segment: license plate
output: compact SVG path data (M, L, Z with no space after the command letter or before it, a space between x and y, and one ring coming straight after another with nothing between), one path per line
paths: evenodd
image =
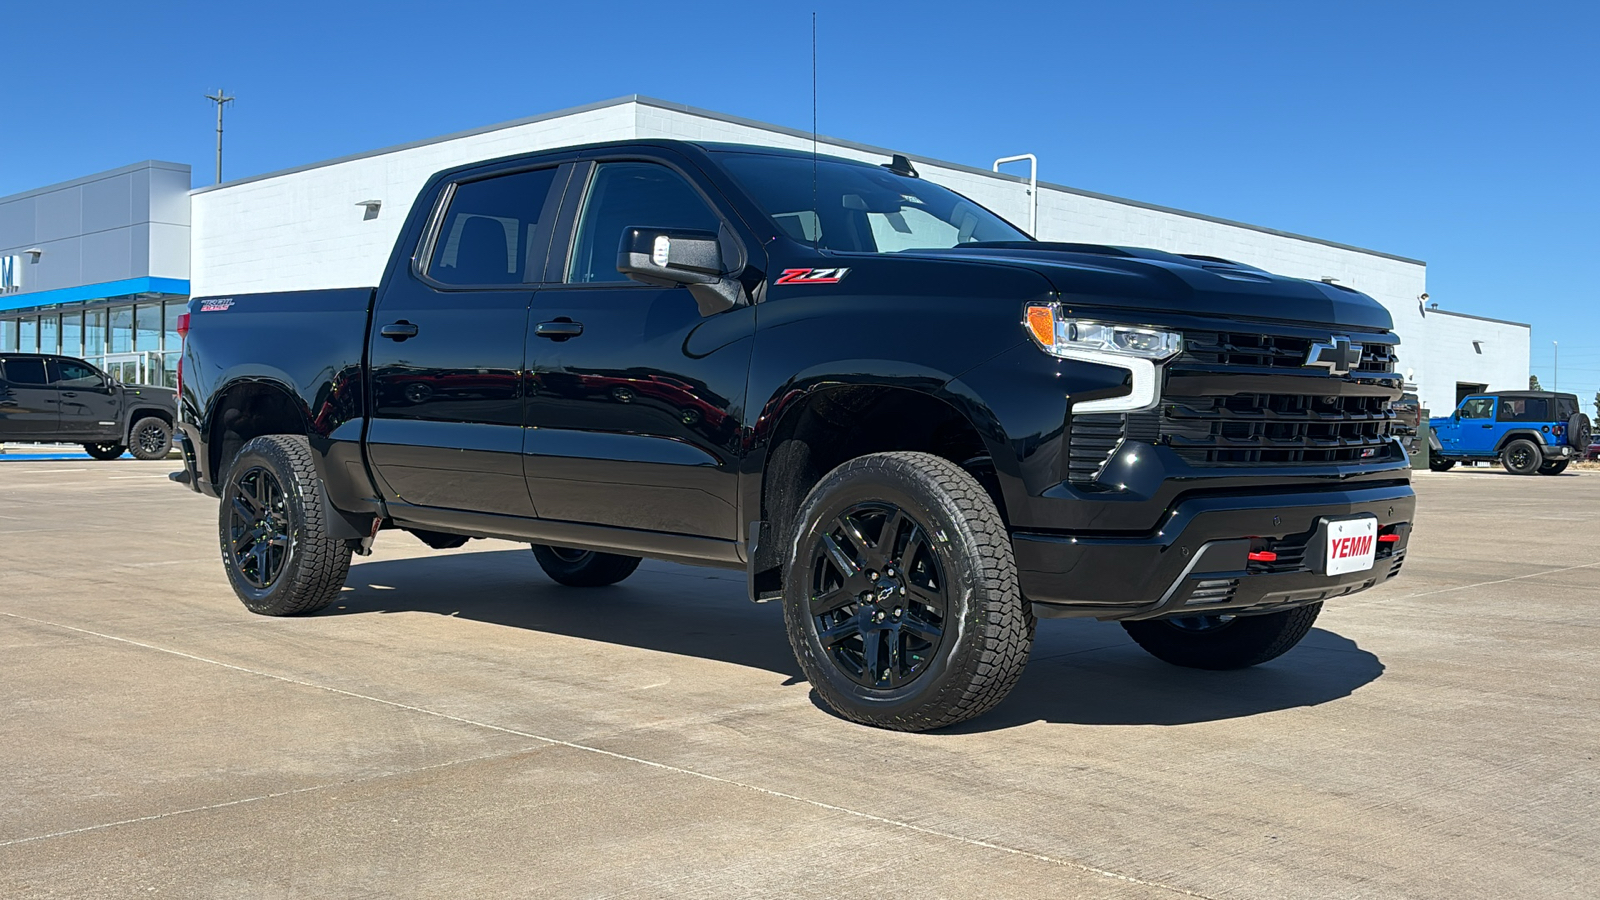
M1335 575L1370 570L1375 562L1378 523L1376 517L1366 516L1355 518L1328 520L1323 532L1324 574Z

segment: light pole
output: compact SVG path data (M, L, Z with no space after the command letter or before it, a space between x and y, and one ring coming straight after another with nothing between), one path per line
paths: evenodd
M1554 350L1553 381L1553 391L1559 392L1559 346L1558 341L1552 341Z
M206 95L206 99L210 100L216 104L217 118L216 131L217 135L216 150L216 182L220 184L222 177L222 146L223 124L223 109L226 103L231 102L236 98L226 95L220 87L214 95Z

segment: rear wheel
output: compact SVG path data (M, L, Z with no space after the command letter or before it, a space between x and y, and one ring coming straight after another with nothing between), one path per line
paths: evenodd
M1322 607L1320 602L1275 613L1253 616L1204 615L1164 619L1122 622L1123 626L1133 640L1152 655L1173 665L1210 670L1227 670L1251 667L1274 659L1295 646L1310 630Z
M83 445L86 452L92 457L98 460L113 460L121 457L128 448L120 443L87 443Z
M1540 466L1538 473L1541 475L1558 475L1565 471L1569 464L1569 460L1561 460L1546 463Z
M532 545L531 549L540 566L551 579L563 585L577 587L595 587L615 584L629 577L641 563L641 559L636 557L541 545Z
M974 477L949 460L923 453L902 452L867 455L844 463L820 480L802 504L785 580L784 605L787 633L800 665L822 701L843 718L900 731L924 731L962 722L992 709L1012 690L1025 666L1034 634L1034 616L1019 592L1009 534L990 496Z
M1536 475L1543 463L1541 451L1530 439L1518 439L1510 442L1501 452L1501 462L1506 471L1515 475Z
M331 604L338 596L348 573L352 552L344 542L331 537L308 441L301 436L267 435L247 441L233 461L221 492L219 535L225 570L237 596L250 611L263 615L284 616L316 612Z
M135 458L142 460L153 460L165 458L172 447L172 429L164 420L153 417L147 417L136 421L130 432L130 448Z
M1456 461L1442 458L1436 455L1430 455L1429 462L1429 467L1431 471L1440 472L1447 471L1455 466Z

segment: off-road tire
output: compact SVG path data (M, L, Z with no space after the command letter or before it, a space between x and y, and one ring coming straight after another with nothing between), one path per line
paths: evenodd
M83 445L87 454L95 459L105 461L119 459L127 450L126 446L119 443L87 443Z
M1558 460L1545 463L1539 467L1538 474L1549 476L1558 475L1564 472L1568 468L1569 460Z
M953 725L985 713L1001 702L1017 683L1028 659L1036 624L1030 605L1020 596L1010 536L992 498L972 475L946 459L917 451L866 455L849 461L825 475L802 501L786 558L784 601L786 631L801 668L824 704L847 720L893 730L919 732ZM922 671L898 687L881 689L855 682L823 648L811 606L814 553L836 517L862 503L890 503L928 532L927 547L935 556L942 573L945 604L942 637Z
M1211 630L1187 631L1166 619L1122 622L1123 627L1139 646L1162 661L1182 667L1212 670L1230 670L1246 668L1270 661L1291 649L1310 631L1322 607L1319 602L1275 613L1253 616L1238 616Z
M1430 454L1428 466L1431 471L1438 472L1448 471L1456 465L1456 460L1443 459L1437 456Z
M1507 444L1501 451L1500 460L1503 467L1509 474L1529 476L1538 474L1543 462L1542 452L1534 442L1525 438L1518 438Z
M251 612L269 616L289 616L313 613L335 602L347 577L352 553L346 542L331 537L327 517L321 501L320 483L307 438L293 435L265 435L249 440L234 458L222 488L219 509L219 540L225 570L237 596ZM273 475L284 495L283 513L287 523L287 554L275 579L263 589L252 585L240 569L230 532L230 511L239 483L259 468Z
M172 448L172 427L157 417L144 417L135 422L129 434L129 446L133 456L141 460L154 460L166 458Z
M580 551L533 544L531 549L540 566L551 579L563 585L574 587L597 587L615 584L629 577L641 563L641 558L590 551Z

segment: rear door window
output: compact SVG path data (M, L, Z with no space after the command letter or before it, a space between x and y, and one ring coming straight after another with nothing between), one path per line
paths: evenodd
M3 368L5 380L15 386L44 386L49 383L46 374L44 360L40 358L10 358L0 363Z
M97 388L104 383L96 370L84 363L66 360L58 360L55 365L55 385L64 389Z
M552 167L456 184L427 268L428 277L447 285L464 287L509 285L542 280L554 203L549 203L558 168Z
M632 162L600 163L594 175L581 217L567 276L568 283L611 283L632 281L617 270L617 257L622 234L628 227L653 227L718 232L722 221L701 196L683 177L664 165Z

